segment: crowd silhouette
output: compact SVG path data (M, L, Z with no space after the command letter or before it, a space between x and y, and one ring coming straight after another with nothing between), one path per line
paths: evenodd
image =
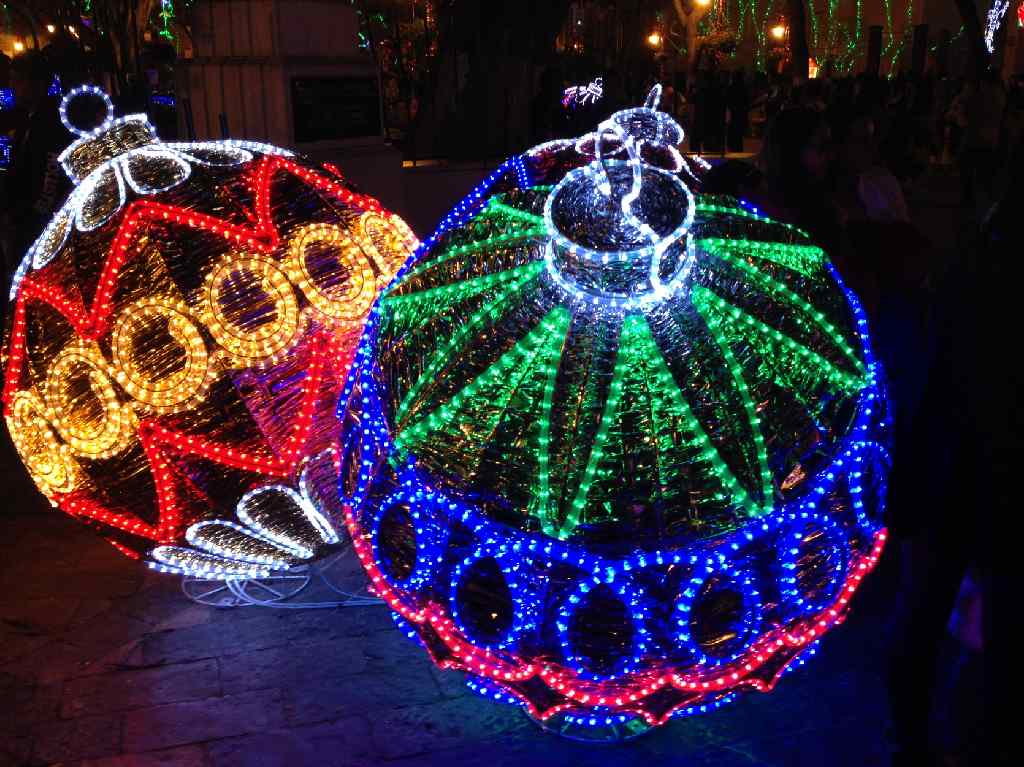
M1001 765L1009 762L1006 701L1007 629L1004 613L1010 540L1001 530L1012 515L1012 477L1022 424L1018 393L1024 388L1011 357L1016 295L1021 283L1019 249L1011 230L1014 202L1024 175L1024 79L1018 76L1006 82L993 70L976 78L866 74L802 81L704 70L688 81L680 76L664 91L661 108L674 114L687 129L686 149L714 160L701 191L742 197L775 218L797 224L822 246L868 310L876 352L885 366L894 419L895 444L888 513L896 595L886 633L893 765ZM966 657L980 669L982 693L970 712L953 705L957 736L935 731L939 687L957 686L950 658ZM615 97L589 107L585 122L638 101L647 84L612 73ZM948 186L944 226L931 230L932 219L916 214L913 199L939 196L932 186ZM546 122L536 139L573 134L574 123L563 116Z

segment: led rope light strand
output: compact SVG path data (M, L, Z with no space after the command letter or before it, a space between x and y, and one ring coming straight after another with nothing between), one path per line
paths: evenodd
M550 336L564 334L568 321L568 314L562 310L556 309L547 317L515 347L500 358L495 366L486 371L452 398L449 403L400 432L395 444L398 449L407 449L431 431L450 421L463 401L470 399L494 382L500 382L514 371L521 377L525 377L539 352Z
M717 325L705 317L705 321L728 366L735 385L741 396L754 443L760 475L762 504L767 505L771 503L774 497L774 484L768 464L768 456L761 428L761 421L757 413L754 402L740 365L732 351L731 347Z
M109 330L109 317L118 274L134 254L129 255L129 245L140 233L146 223L172 223L207 232L230 243L263 253L271 253L278 247L279 235L271 220L269 201L270 179L279 169L288 172L324 191L336 193L341 202L358 205L368 202L370 209L379 209L375 202L349 192L333 182L313 174L282 158L268 157L260 164L257 181L259 192L255 208L256 224L253 228L233 224L215 217L154 202L138 201L132 203L115 235L99 279L99 289L89 309L84 312L64 296L60 289L29 279L11 298L17 298L14 331L10 345L12 352L8 362L4 399L8 399L21 369L22 355L18 350L24 343L24 323L18 321L27 300L39 300L52 306L70 322L81 337L88 339L98 339Z
M80 146L85 138L97 136L109 129L114 123L114 105L108 94L98 87L86 84L74 88L63 97L58 108L60 119L65 128L70 132L81 137L71 147ZM96 126L91 129L80 129L71 122L68 113L68 108L71 102L80 97L93 98L100 100L104 107L104 115ZM134 114L131 119L142 117Z
M759 593L752 587L752 579L730 563L722 554L715 558L709 558L703 563L694 563L696 572L686 584L674 612L677 628L674 638L677 644L689 651L697 664L703 667L719 667L742 657L754 640L762 619L762 606ZM692 636L692 618L693 608L701 591L708 583L710 578L721 575L725 576L733 585L740 586L743 616L740 622L741 627L735 640L740 646L726 657L710 658Z
M777 354L781 355L786 368L798 370L802 376L806 373L823 377L835 386L852 390L858 390L863 384L861 377L846 373L816 353L785 335L729 304L705 288L694 286L694 303L711 324L737 335L745 336L749 333L754 338L774 347Z
M138 301L122 310L111 334L111 346L116 382L133 398L157 411L172 412L181 409L189 403L201 399L212 380L210 358L201 335L193 322L186 303L167 297L152 297ZM160 321L165 321L168 333L184 352L185 359L182 369L163 375L155 376L136 360L134 343L139 334Z
M513 644L525 633L534 629L536 624L536 616L539 606L536 595L529 593L520 579L524 577L524 569L506 547L483 544L452 570L449 602L453 605L452 620L459 630L468 637L472 638L474 633L462 619L456 608L459 590L475 565L491 558L500 568L507 561L504 571L513 574L507 584L514 604L514 620L504 635L493 641L471 640L488 651L498 651Z
M913 31L913 19L914 11L913 0L907 0L904 18L902 33L898 38L894 38L890 58L890 77L894 75L896 71L898 60L902 56L908 41L912 37Z
M557 535L555 524L551 514L550 471L550 459L551 415L558 368L556 355L550 353L545 359L545 381L542 400L542 404L536 449L537 461L537 479L531 495L531 505L530 513L539 518L545 533L549 535Z
M785 648L802 649L812 644L820 634L842 616L842 612L860 583L876 562L885 538L884 530L874 536L875 544L868 556L852 564L840 595L834 604L807 620L802 633L784 629L777 640L772 634L764 638L743 658L707 678L665 675L651 679L640 676L636 681L641 687L621 692L616 699L602 698L601 704L639 713L652 724L665 722L673 712L663 715L652 714L643 708L642 699L667 686L711 695L718 689L747 677ZM571 682L551 663L540 669L531 665L510 667L484 649L474 654L472 646L452 633L450 622L434 607L422 612L407 607L387 585L387 581L377 568L364 540L354 535L360 529L350 511L347 520L358 554L370 573L375 591L411 624L429 624L449 647L456 661L439 661L442 668L452 666L463 667L496 680L523 681L537 675L553 689L569 694L569 699L586 702L593 693L579 681ZM765 683L751 677L749 684L755 689L768 692L778 679L777 675ZM678 557L667 557L653 551L644 557L649 563L678 562ZM558 713L564 705L543 712L527 702L531 714L540 718ZM609 566L595 563L591 569L603 570ZM570 557L555 554L554 559L564 560ZM771 526L761 523L762 529L771 530Z
M816 60L820 60L819 33L820 35L815 0L808 0L807 7L807 16L810 22L811 35L810 44L810 51ZM828 0L824 0L827 4Z
M996 36L1002 24L1004 18L1009 8L1010 0L993 0L992 4L986 12L986 19L984 33L984 39L986 48L990 55L994 53Z
M820 514L813 514L805 511L792 515L793 525L782 528L778 547L779 585L783 597L804 614L822 612L838 596L845 567L849 554L845 539L835 522ZM812 601L801 595L797 574L799 567L800 545L811 537L806 532L808 523L813 524L819 534L827 538L829 546L834 554L835 564L831 566L831 577L822 590L824 596Z
M399 422L403 421L406 413L416 399L423 387L427 385L440 370L461 342L479 327L487 322L500 308L506 304L520 291L536 278L540 270L535 264L524 269L521 276L507 284L497 296L473 315L468 320L452 338L444 349L439 350L436 356L429 361L423 373L404 397L400 405L396 416Z
M887 39L880 55L881 60L887 58L895 46L896 40L894 33L892 13L891 0L883 0L885 29L888 33Z
M702 240L701 243L707 251L712 253L723 261L743 271L746 276L769 291L784 298L804 315L811 318L821 331L827 334L833 342L843 353L860 374L865 372L863 361L859 359L856 352L823 313L815 308L781 282L772 278L746 261L729 253L727 248L720 248L717 241ZM808 325L804 319L798 315L795 320L807 329Z
M551 713L553 712L548 712ZM561 710L560 708L559 710Z

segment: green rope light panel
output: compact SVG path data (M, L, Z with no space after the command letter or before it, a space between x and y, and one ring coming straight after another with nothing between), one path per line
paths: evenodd
M698 194L690 189L707 163L678 154L682 128L656 108L657 89L644 107L620 111L578 140L550 142L509 160L449 214L378 301L368 322L341 403L340 490L354 547L377 592L395 612L396 623L443 667L467 671L467 685L491 700L520 706L555 732L594 741L629 737L674 717L713 710L746 689L770 690L785 668L844 614L863 575L876 561L886 534L879 523L887 468L887 410L862 311L823 252L805 233L735 199Z

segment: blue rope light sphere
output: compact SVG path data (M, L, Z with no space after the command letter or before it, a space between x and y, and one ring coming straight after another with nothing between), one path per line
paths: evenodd
M421 246L374 306L339 406L344 438L339 489L356 549L376 591L392 606L398 625L442 666L467 671L470 686L484 697L520 706L558 732L598 739L627 737L676 717L712 710L748 690L768 691L847 612L851 597L881 552L889 425L880 368L871 351L864 312L825 255L804 233L734 199L697 194L702 163L678 155L683 130L657 109L654 92L645 106L617 113L581 140L544 144L506 162L463 200Z

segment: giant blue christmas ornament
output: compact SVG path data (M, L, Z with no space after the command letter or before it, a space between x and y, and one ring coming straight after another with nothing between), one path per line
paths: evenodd
M654 110L655 93L646 106L617 113L580 141L543 145L507 162L455 209L409 261L373 309L341 401L344 442L340 488L351 536L374 588L393 608L397 621L443 667L466 671L470 685L489 698L522 706L534 717L575 736L622 737L686 714L713 709L747 690L767 691L846 614L853 593L877 559L886 535L880 521L888 463L886 406L863 312L822 251L802 232L734 199L694 194L696 170L675 151L683 132L671 118Z

